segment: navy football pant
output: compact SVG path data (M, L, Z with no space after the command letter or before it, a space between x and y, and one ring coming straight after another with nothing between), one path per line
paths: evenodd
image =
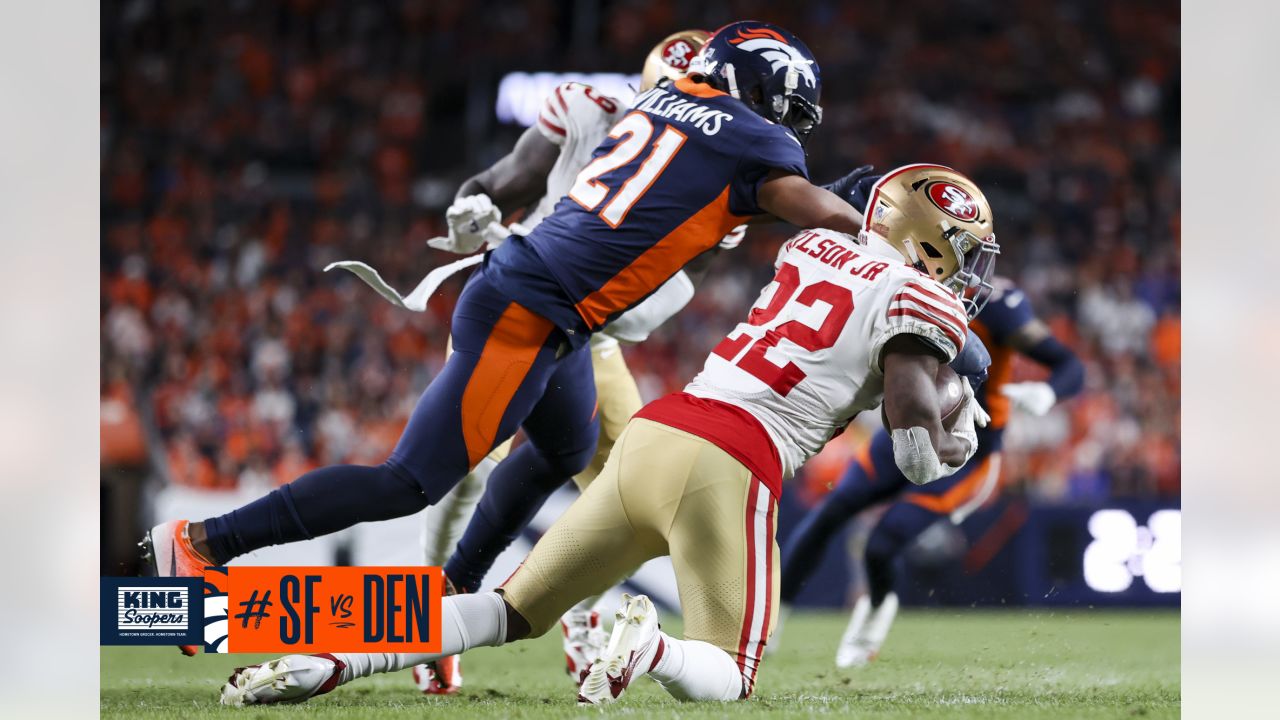
M471 276L454 311L451 330L454 350L443 369L423 393L390 458L380 466L333 466L310 472L262 498L225 515L204 521L214 561L220 563L258 548L317 537L368 521L384 520L412 514L438 501L497 445L523 427L529 440L523 455L531 462L512 466L514 486L521 483L521 473L556 475L562 482L586 468L593 455L599 428L589 348L573 349L551 322L507 298L486 280L483 267Z
M836 487L809 511L783 544L781 594L782 602L793 602L808 578L821 560L828 544L853 517L872 506L884 502L892 502L873 529L866 543L865 564L872 604L877 607L894 586L896 559L916 537L940 518L947 517L977 496L990 478L992 456L1000 447L1000 432L981 429L979 433L979 449L966 466L951 476L923 486L916 486L906 479L894 462L891 436L883 430L877 432L849 466Z

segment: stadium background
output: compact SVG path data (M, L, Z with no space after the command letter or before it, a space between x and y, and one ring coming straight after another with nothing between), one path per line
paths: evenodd
M383 461L419 392L441 366L449 313L460 282L449 283L423 316L396 310L354 280L320 272L332 259L364 259L405 291L449 256L426 248L425 239L444 233L442 215L459 181L506 153L523 127L499 121L495 109L500 81L510 72L636 72L651 45L672 30L752 17L779 23L803 37L822 63L825 120L809 147L811 177L825 182L864 162L883 168L918 160L945 162L969 174L989 193L1004 251L998 271L1019 281L1040 314L1087 363L1086 390L1045 418L1016 417L1007 436L1002 499L976 516L963 533L938 528L913 551L906 598L919 602L1177 602L1177 593L1153 594L1140 582L1110 595L1081 590L1080 565L1090 518L1099 509L1125 509L1141 524L1156 510L1178 507L1180 493L1179 10L1169 2L812 2L792 9L776 3L576 2L131 2L102 5L102 573L124 575L136 569L131 545L154 514L171 508L232 505L323 463ZM737 251L721 258L690 307L627 356L646 400L682 387L764 284L785 228L760 228ZM859 425L811 463L790 492L782 524L834 481L871 426ZM810 602L843 602L846 562L833 552ZM323 561L352 559L349 538L325 547Z

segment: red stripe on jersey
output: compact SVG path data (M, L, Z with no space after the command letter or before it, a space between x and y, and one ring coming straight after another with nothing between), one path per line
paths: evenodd
M743 682L743 695L749 697L752 672L747 668L748 648L752 639L752 629L755 614L756 596L756 566L755 527L757 520L756 498L757 480L753 477L748 486L745 518L746 550L746 585L744 613L737 656L737 663Z
M566 130L558 126L547 120L545 116L540 116L539 121L543 126L555 133L563 136L566 135Z
M932 312L943 318L948 319L961 328L966 327L968 323L967 315L954 305L942 303L927 297L914 288L898 292L891 303L890 308L906 304L922 308Z
M555 87L555 94L558 101L563 111L567 113L568 109L567 104L564 98L562 92L563 85Z
M931 315L912 308L893 308L888 311L888 317L908 316L922 320L942 331L953 343L956 347L957 355L963 346L963 335L957 335L955 329L946 323L939 322L937 318Z
M613 314L629 307L645 297L698 255L716 245L731 229L745 221L748 217L733 215L728 208L730 187L726 186L715 199L637 257L599 289L586 297L576 305L577 311L591 329L599 327Z
M967 322L967 315L957 298L945 292L941 295L916 282L907 282L902 289L909 289L920 293L939 302L945 307L952 310Z

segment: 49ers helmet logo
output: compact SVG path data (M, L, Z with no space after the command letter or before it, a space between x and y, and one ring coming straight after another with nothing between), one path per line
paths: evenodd
M681 70L686 70L696 53L693 46L684 39L675 39L664 47L661 54L662 61L672 67Z
M927 194L930 199L939 209L960 220L968 222L978 219L979 209L978 204L968 192L956 185L949 182L942 181L930 184L927 189Z

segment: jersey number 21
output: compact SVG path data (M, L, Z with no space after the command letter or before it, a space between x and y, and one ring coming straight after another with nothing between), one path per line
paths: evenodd
M646 148L654 132L653 124L645 114L634 111L617 123L608 136L620 140L609 152L596 158L581 170L567 195L587 211L595 211L612 189L597 179L629 163ZM630 209L643 195L667 166L688 137L673 127L667 126L652 145L652 150L633 175L622 183L621 189L598 213L599 217L612 228L616 228L622 223Z

